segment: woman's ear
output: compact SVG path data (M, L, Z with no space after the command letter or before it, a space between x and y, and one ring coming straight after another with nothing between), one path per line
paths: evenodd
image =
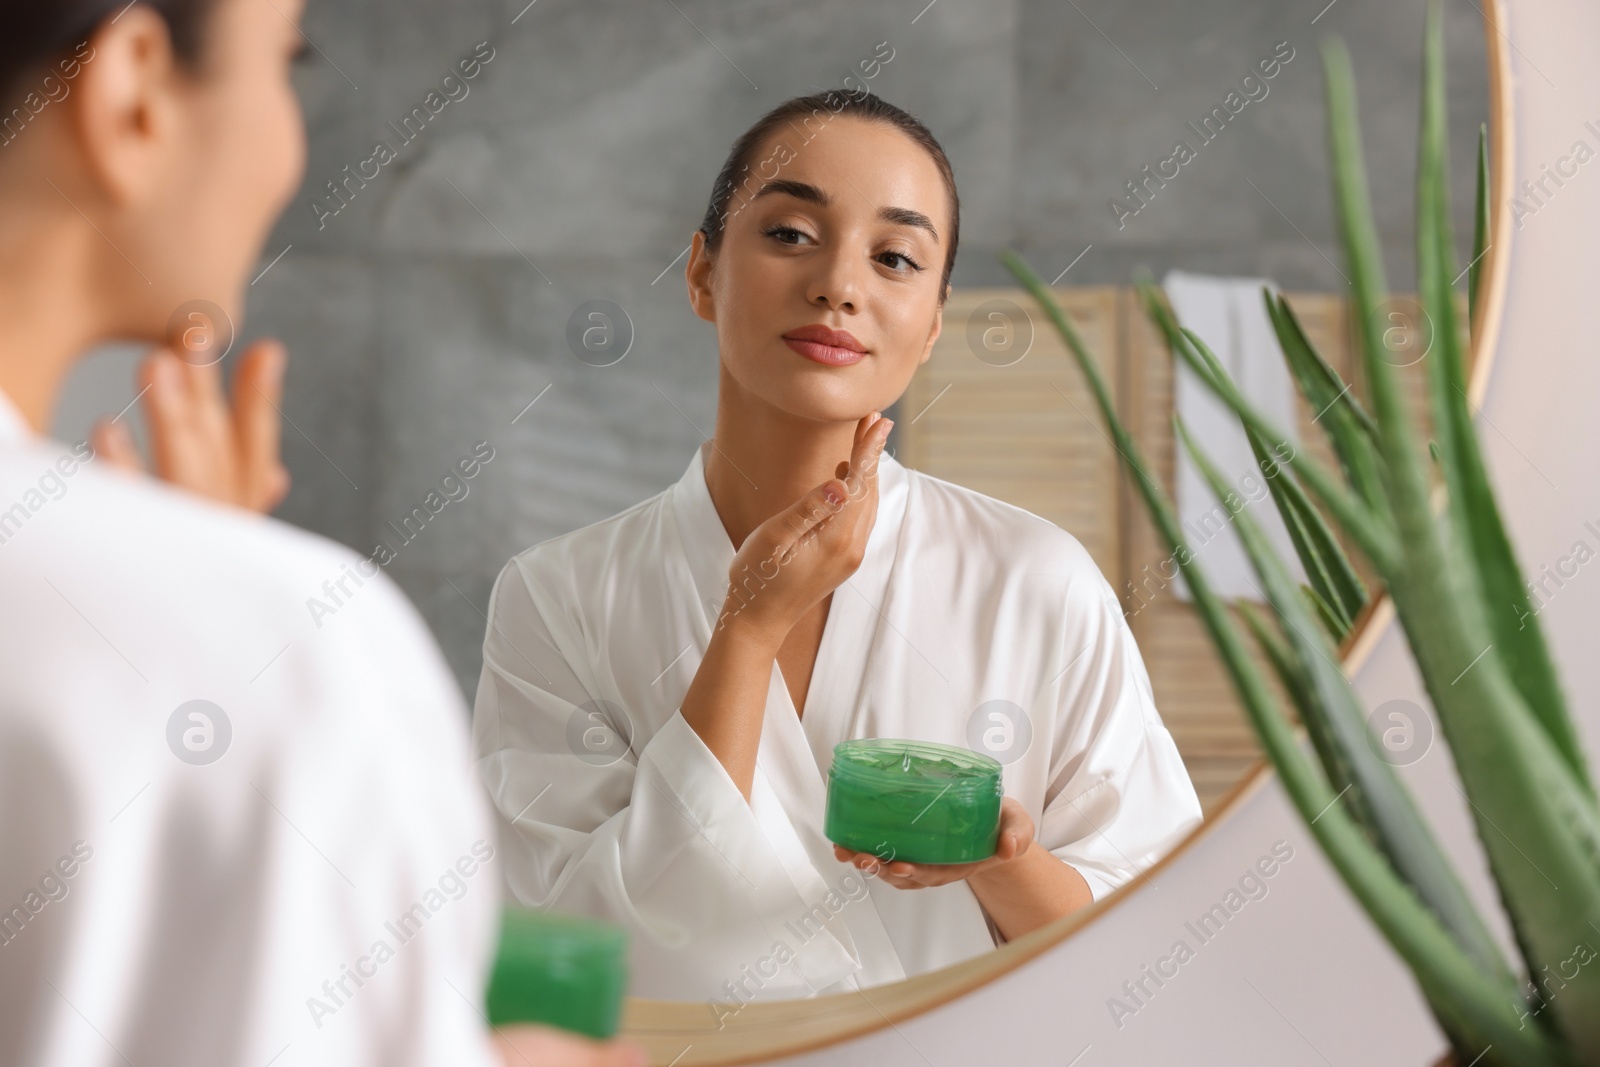
M70 135L82 164L87 195L119 205L137 201L164 182L173 165L172 154L178 140L179 74L166 20L147 5L135 4L101 25L90 40L92 57L83 63L72 93L63 102L69 113Z
M715 303L711 285L714 261L702 230L696 230L692 239L690 254L685 273L691 305L697 316L706 321L715 322Z
M936 306L933 326L923 352L918 361L918 366L925 362L931 357L931 351L942 331L942 317L944 302L942 301ZM950 290L946 286L946 297Z

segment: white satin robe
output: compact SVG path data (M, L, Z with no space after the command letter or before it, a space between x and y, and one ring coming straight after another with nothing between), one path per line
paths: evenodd
M473 720L478 769L494 800L508 891L524 904L600 916L628 927L633 995L723 1003L834 992L902 979L991 950L997 934L967 883L901 891L838 861L822 833L827 771L836 742L863 737L908 737L969 747L969 721L984 702L1006 699L1025 709L1033 740L1004 770L1004 790L1027 808L1042 844L1081 873L1097 900L1158 859L1201 821L1201 807L1178 752L1155 707L1145 667L1109 584L1076 538L1030 512L881 458L879 509L862 564L833 594L803 711L798 717L778 666L773 666L750 802L678 710L711 637L735 552L705 486L705 442L677 484L609 519L541 543L511 559L495 583Z
M391 578L358 553L291 525L201 498L34 432L7 395L0 392L0 1064L34 1067L312 1067L488 1067L499 1064L481 1014L502 902L490 807L472 778L465 701L422 617ZM343 586L331 619L308 611L308 598L328 598L325 583Z

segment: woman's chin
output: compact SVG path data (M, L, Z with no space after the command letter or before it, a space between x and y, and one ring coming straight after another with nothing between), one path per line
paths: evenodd
M797 388L770 399L772 405L795 419L823 424L856 423L873 411L879 411L888 405L875 404L870 398L861 396L861 390L819 390L815 388Z
M737 395L728 399L744 399L769 409L769 413L794 420L827 424L845 423L854 424L872 412L885 410L905 389L909 382L887 383L861 373L865 364L829 368L791 352L786 346L775 356L783 358L782 373L774 372L772 363L766 364L759 373L748 373L746 369L724 365Z

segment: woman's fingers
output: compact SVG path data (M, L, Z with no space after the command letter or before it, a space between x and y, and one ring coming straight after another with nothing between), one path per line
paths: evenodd
M173 355L184 394L183 408L189 437L184 443L185 461L194 472L193 482L208 494L239 503L238 497L230 492L237 488L233 452L229 439L230 417L224 392L220 357L214 354L209 344L197 350L181 346L168 348Z
M782 529L787 533L776 549L777 562L781 564L788 562L798 550L813 541L820 529L847 502L847 495L837 480L831 480L814 488L782 514Z
M879 461L890 431L894 425L893 420L881 418L874 422L857 447L856 454L852 459L852 473L859 473L874 496L876 495Z
M867 485L867 480L872 472L868 470L878 439L891 423L881 417L881 413L873 412L858 422L853 442L848 481L852 500L858 499Z
M781 548L788 548L809 541L823 530L829 519L846 508L861 502L864 487L869 490L876 488L876 457L893 422L879 418L873 413L858 422L851 460L839 463L835 469L835 478L815 488L782 515L784 528L789 533ZM881 431L873 431L880 421L885 424Z
M222 372L218 363L192 363L167 348L155 348L140 365L139 379L150 432L153 471L164 480L209 498L260 512L270 511L286 494L290 478L279 460L282 376L287 354L276 341L261 341L247 349L235 370L231 408L223 389Z
M182 372L180 376L188 393L191 410L197 415L215 421L226 417L226 406L223 398L221 362L205 352L190 352L180 349L169 349L176 358Z
M851 459L835 465L832 478L809 491L804 497L762 523L739 547L729 573L732 587L751 586L770 591L741 607L754 607L760 623L785 634L802 614L827 596L860 565L877 509L875 461L889 423L871 414L858 422ZM802 555L807 562L789 568ZM884 429L873 429L881 420Z
M941 886L965 879L981 871L1016 858L1028 850L1034 839L1034 823L1021 803L1013 798L1005 797L1002 802L1001 815L996 852L988 859L962 864L918 864L902 860L880 859L868 853L851 850L835 844L835 856L842 862L851 863L870 877L876 877L895 888L910 889Z
M252 345L242 354L234 372L233 393L233 434L237 448L241 503L255 510L268 511L278 503L287 489L287 474L279 460L281 419L280 412L283 376L288 354L278 341L262 340Z
M876 443L882 435L878 425L885 422L877 411L859 420L855 430L850 460L840 463L836 468L836 476L845 481L848 505L854 509L854 516L859 517L863 511L861 505L868 503L876 487L874 459L874 451L881 446ZM839 524L855 534L857 523Z
M198 430L196 415L182 361L166 349L159 348L151 351L141 364L139 374L155 472L163 479L198 492L205 492L206 479L202 477L203 458L196 455L195 437Z
M117 467L140 472L144 472L144 462L127 424L122 422L103 418L95 423L91 430L89 442L96 457Z
M877 476L878 458L894 422L885 418L868 416L858 428L846 479L850 512L849 521L836 525L833 535L840 543L852 542L863 551L876 516L878 483Z
M1028 849L1034 839L1034 824L1020 802L1011 797L1005 797L1002 801L998 843L996 856L1000 859L1013 859Z
M963 878L968 870L975 865L928 866L879 857L869 853L851 850L835 844L835 856L842 862L850 863L870 877L876 877L897 888L921 888L928 885L936 885Z
M583 1036L536 1024L515 1024L495 1028L492 1035L495 1047L506 1067L523 1067L530 1064L539 1067L646 1067L648 1059L642 1047L624 1040L598 1042Z

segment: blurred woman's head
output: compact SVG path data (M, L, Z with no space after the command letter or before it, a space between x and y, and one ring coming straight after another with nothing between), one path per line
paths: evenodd
M716 324L722 371L744 393L794 417L822 422L852 422L897 400L937 339L957 245L960 208L950 163L936 140L918 120L873 94L828 93L791 99L766 114L736 142L715 183L704 221L694 236L687 273L692 304L699 316ZM808 327L837 331L833 336L802 337ZM838 350L840 346L865 353L856 358Z
M305 155L301 117L289 77L290 62L304 43L297 28L302 0L0 0L0 208L0 255L48 239L53 263L78 275L60 282L80 287L97 320L92 329L101 336L162 341L172 312L188 302L207 299L237 317L250 271L273 222L300 181Z

